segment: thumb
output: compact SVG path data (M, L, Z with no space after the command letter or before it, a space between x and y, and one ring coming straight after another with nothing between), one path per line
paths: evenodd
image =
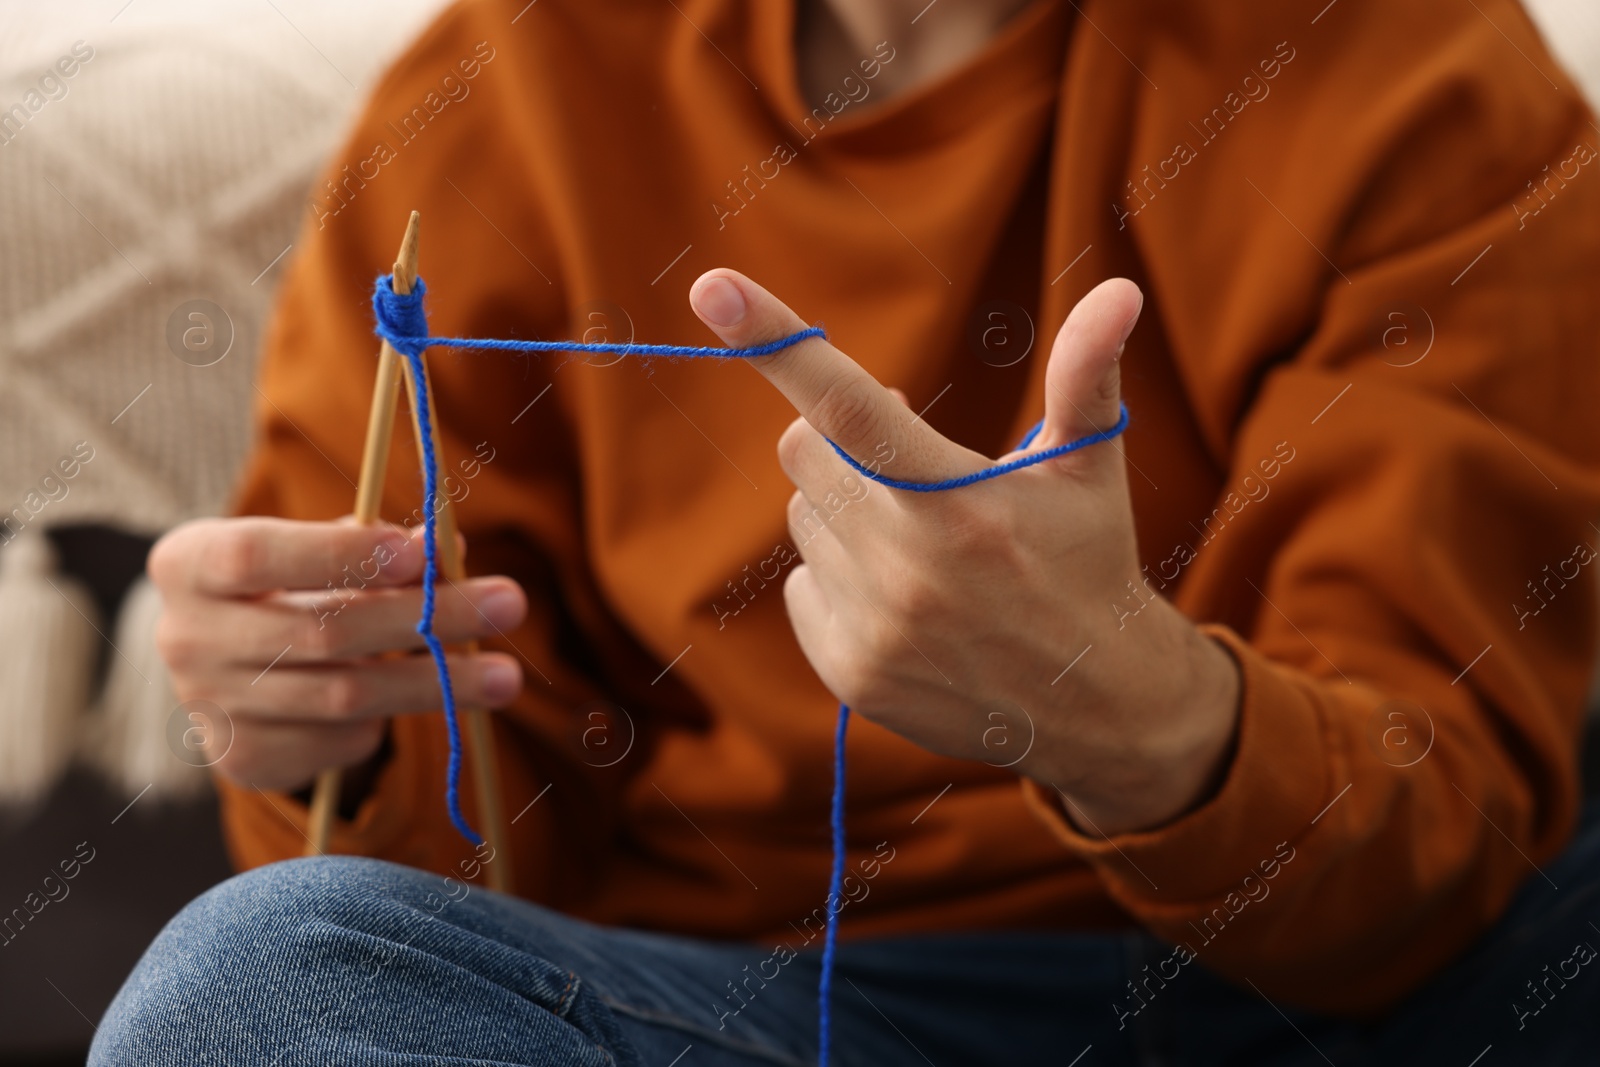
M1120 418L1120 358L1124 344L1138 320L1143 304L1143 294L1133 282L1121 278L1104 281L1079 300L1056 336L1045 374L1045 415L1043 428L1033 443L1033 448L1051 448L1113 427Z

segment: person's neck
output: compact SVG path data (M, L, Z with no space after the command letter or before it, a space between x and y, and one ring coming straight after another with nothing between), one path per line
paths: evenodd
M882 65L872 99L880 102L934 80L957 67L983 48L1010 18L1034 0L852 0L799 0L796 37L797 65L801 87L808 103L816 104L837 87L840 76L853 72L861 58L872 56L880 43L886 42L894 49L894 62Z

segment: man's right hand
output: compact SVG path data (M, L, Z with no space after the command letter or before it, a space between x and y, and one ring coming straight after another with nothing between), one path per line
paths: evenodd
M359 765L380 749L390 716L437 710L442 702L432 661L415 629L421 606L422 533L388 525L359 526L348 522L298 522L267 517L194 520L169 532L153 548L146 567L165 604L155 637L180 701L206 700L221 707L233 722L232 744L216 769L235 782L289 792L306 786L325 768ZM446 645L492 635L519 625L527 611L526 595L512 579L498 575L438 586L434 630ZM454 693L460 706L499 707L514 699L523 676L516 659L502 652L449 655Z

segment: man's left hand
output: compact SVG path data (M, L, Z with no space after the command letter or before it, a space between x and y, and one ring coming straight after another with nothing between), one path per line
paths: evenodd
M918 493L865 482L832 451L829 439L864 465L899 480L931 483L980 470L997 462L942 437L849 357L820 337L752 362L801 413L777 443L781 465L797 489L788 506L789 530L802 559L783 586L787 609L801 648L827 688L852 710L939 754L1003 765L1059 789L1076 824L1101 836L1157 827L1208 798L1227 763L1238 716L1240 680L1233 657L1142 581L1124 458L1117 441L1100 443L991 480L944 492ZM1026 451L1047 449L1113 427L1120 415L1119 357L1142 309L1142 295L1131 282L1114 278L1082 298L1057 334L1047 365L1044 426ZM744 347L783 338L808 325L780 301L737 272L719 268L700 277L690 291L691 306L727 345ZM1112 605L1145 603L1136 616Z

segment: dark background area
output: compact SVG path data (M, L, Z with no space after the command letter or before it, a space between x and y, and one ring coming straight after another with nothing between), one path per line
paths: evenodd
M186 902L230 874L212 795L178 803L120 794L91 772L75 769L41 803L25 811L0 810L0 916L21 905L30 892L40 893L44 876L58 872L61 861L92 854L59 900L48 903L11 941L0 944L0 1065L82 1065L95 1025L131 968L160 928ZM63 571L82 580L94 596L102 618L115 618L119 603L143 568L151 540L105 527L80 525L50 531ZM111 649L104 641L99 669L103 671Z
M0 951L0 1063L13 1067L82 1064L96 1024L133 965L165 922L191 899L231 873L218 828L214 798L169 805L146 797L128 807L132 797L115 795L93 774L74 770L30 820L13 815L0 825L0 904L8 914L85 841L94 851L92 860L82 866L64 898L50 903Z

